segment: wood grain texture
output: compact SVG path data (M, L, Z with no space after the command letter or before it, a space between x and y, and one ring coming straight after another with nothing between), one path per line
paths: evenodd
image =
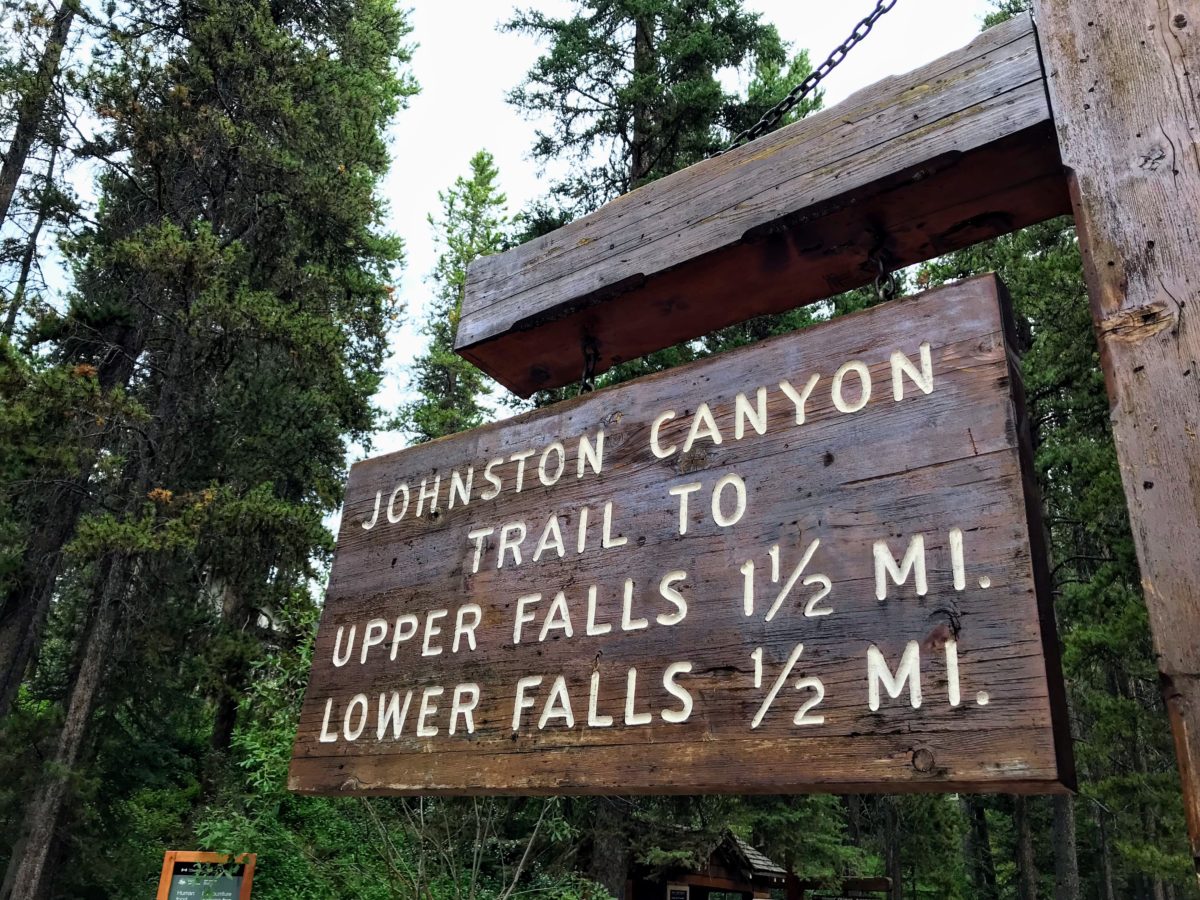
M989 30L963 49L904 76L884 80L841 103L729 153L654 182L553 233L472 265L455 348L519 395L577 380L582 354L568 352L588 336L600 346L600 369L759 314L793 308L869 282L875 274L866 257L881 247L895 266L911 263L1066 212L1070 206L1055 144L1032 25L1026 16Z
M500 423L354 465L291 769L290 788L310 793L588 793L837 790L1057 790L1072 782L1050 608L1035 586L1045 559L1031 551L1028 484L1022 475L1022 407L1009 362L998 283L989 276L905 300ZM447 608L439 655L422 655L420 632L390 655L391 633L362 660L359 646L368 621ZM923 702L913 709L907 693L869 709L867 657L874 644L894 670L910 641L918 644ZM883 539L898 558L916 533L924 536L929 591L919 596L912 577L877 600L873 545ZM813 540L820 541L802 574L829 577L828 615L804 615L821 584L796 582L771 622L765 614ZM747 500L741 519L722 528L711 511L710 490L728 472L744 478ZM451 691L464 682L481 687L472 733L447 734ZM905 375L903 399L895 400L892 358L897 350L919 366L921 343L927 342L933 381L928 394ZM415 691L401 736L378 734L377 697ZM451 652L455 609L473 601L482 609L476 649ZM685 722L665 722L659 711L681 708L661 679L671 662L692 663L679 680L695 701ZM519 520L528 526L522 565L495 566L500 527ZM576 721L537 724L556 675L563 674ZM737 440L734 413L739 392L754 402L760 385L768 389L764 433L748 422ZM575 441L604 428L602 473L577 476ZM550 487L537 474L540 451L558 439L567 447L567 472ZM823 681L822 724L794 724L794 714L813 689L794 687L805 676ZM657 590L664 573L687 572L678 585L689 611L676 625L655 620L676 609ZM570 604L574 636L557 629L538 641L553 597L561 590ZM866 367L873 389L861 410L858 375L846 374L839 411L831 388L836 372L854 360ZM527 674L545 677L516 731L512 727L516 681ZM429 738L413 732L423 689L443 685ZM447 507L446 481L472 465L476 480L471 502ZM567 550L530 557L549 518L560 520ZM371 706L363 734L348 741L344 712L360 692ZM701 403L707 403L723 441L702 437L683 449ZM440 505L415 517L416 485L442 477ZM962 703L951 706L946 643L956 632ZM614 624L608 635L584 634L588 586L597 586L597 620ZM966 580L960 591L954 585L950 529L962 529ZM633 712L652 714L649 725L625 725L628 669L638 669ZM520 642L513 635L519 597L542 593ZM801 389L818 374L801 423L779 383ZM480 500L481 470L493 458L504 489L490 500ZM616 719L611 728L587 726L592 673L599 672L596 712ZM360 636L347 663L333 665L338 629ZM624 580L633 580L630 619L647 618L641 630L621 629ZM678 500L668 489L697 481L682 535ZM756 561L754 614L743 611L746 560ZM600 547L603 504L612 502L611 538L623 546ZM477 569L470 531L494 527ZM590 508L587 550L575 552L580 508ZM665 410L677 413L659 432L660 457L652 450L651 425ZM386 504L399 484L411 485L409 508L397 500L389 523ZM777 677L782 687L756 729L750 726ZM517 494L514 454L533 449ZM754 648L762 648L764 681L755 687ZM771 580L771 545L779 545L780 579ZM791 676L781 675L798 642L804 645ZM724 494L726 515L734 510L735 487Z
M1113 427L1168 713L1174 730L1193 852L1200 872L1200 562L1200 334L1195 311L1200 291L1200 115L1200 10L1194 0L1132 0L1124 3L1078 0L1070 3L1035 0L1038 28L1063 160L1068 169L1081 248L1112 411Z

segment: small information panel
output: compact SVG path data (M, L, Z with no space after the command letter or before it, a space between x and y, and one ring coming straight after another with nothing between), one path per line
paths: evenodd
M196 851L166 851L156 900L250 900L253 876L256 859L255 854L244 854L235 860L224 854Z
M291 767L290 788L308 793L564 793L961 790L1057 791L1072 781L1062 694L1020 390L1006 335L1006 298L996 278L989 276L896 302L477 430L356 464L351 473L337 549Z

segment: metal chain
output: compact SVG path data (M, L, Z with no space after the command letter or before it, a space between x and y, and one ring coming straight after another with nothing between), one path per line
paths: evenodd
M895 273L887 266L885 258L887 251L880 250L871 254L870 259L877 267L877 274L874 280L874 288L877 298L881 302L888 302L896 298L899 291L899 285Z
M593 338L585 337L582 346L584 361L584 366L579 388L579 394L594 392L595 388L595 370L599 357L598 343Z
M756 124L738 134L727 148L713 155L718 156L757 138L775 129L780 121L820 84L844 59L852 49L868 35L877 21L896 5L897 0L877 0L874 10L856 25L847 39L832 52L827 59L816 68L801 82L791 89L785 98L765 113Z

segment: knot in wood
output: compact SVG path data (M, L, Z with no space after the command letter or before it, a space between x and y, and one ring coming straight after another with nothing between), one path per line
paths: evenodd
M922 747L913 752L912 761L913 768L917 771L923 773L927 773L931 772L934 766L935 760L934 754L927 748Z

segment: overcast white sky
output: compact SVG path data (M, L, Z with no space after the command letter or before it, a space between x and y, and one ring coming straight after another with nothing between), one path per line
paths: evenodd
M425 280L436 258L436 246L425 216L439 209L437 194L467 170L469 158L479 149L488 149L495 158L512 213L545 192L535 165L526 158L535 127L505 103L505 93L518 83L540 51L536 43L519 35L500 33L495 26L510 14L510 3L478 0L414 0L410 21L416 46L412 69L422 91L397 118L391 130L393 163L384 189L391 206L388 226L406 242L407 265L399 281L400 294L408 305L403 326L394 335L387 382L378 402L389 413L406 397L408 383L407 366L422 345L419 328L428 291ZM889 75L904 72L962 46L980 31L988 0L901 0L824 84L826 107L838 103L850 93ZM807 48L814 63L824 58L874 6L874 0L747 0L746 7L763 14L796 49ZM565 15L573 5L563 0L529 0L521 5ZM402 434L380 434L372 453L388 452L406 445Z

